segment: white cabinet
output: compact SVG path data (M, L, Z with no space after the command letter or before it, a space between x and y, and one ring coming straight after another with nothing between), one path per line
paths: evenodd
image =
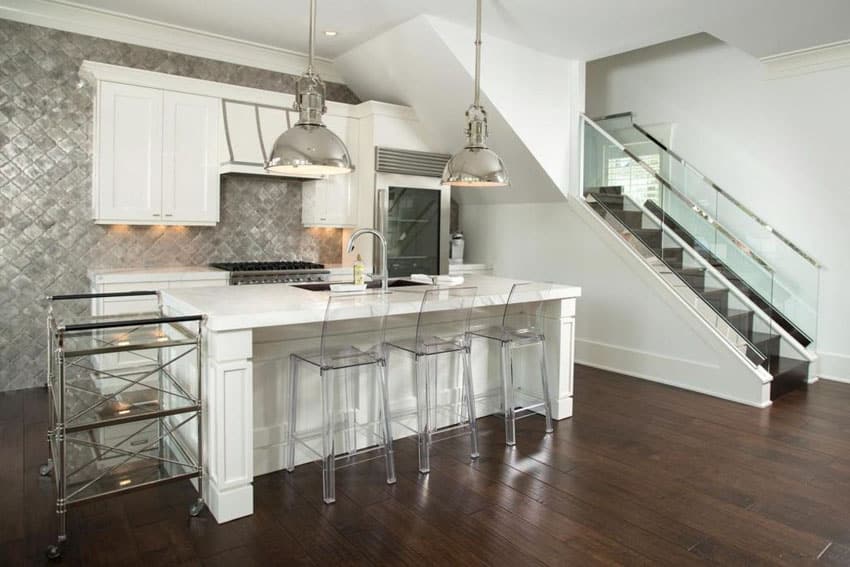
M219 200L220 178L218 170L218 127L219 105L216 99L197 95L164 91L163 104L162 214L165 219L187 224L213 224L219 221Z
M95 117L95 135L93 201L95 222L106 224L181 224L212 225L219 219L218 132L219 108L215 98L139 86L103 81L98 84L97 110Z
M95 216L98 221L128 222L134 220L151 220L160 215L162 206L161 178L162 174L162 121L163 103L162 90L114 83L101 83L99 91L97 116L95 126L95 157L94 194Z
M358 176L355 169L351 174L328 176L323 179L302 182L302 222L305 226L354 227L358 225ZM325 115L324 120L326 126L343 140L349 150L353 164L358 167L359 126L357 119L338 116Z

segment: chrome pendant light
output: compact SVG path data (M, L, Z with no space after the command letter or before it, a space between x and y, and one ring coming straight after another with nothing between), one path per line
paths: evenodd
M498 155L487 147L488 126L486 112L480 104L481 31L482 25L482 0L477 0L476 35L475 45L476 49L474 96L474 103L466 110L467 126L466 131L467 141L466 146L452 157L446 165L442 178L442 184L457 187L501 187L509 185L509 176L502 160Z
M316 0L311 0L310 5L309 56L308 66L305 72L296 83L296 95L293 110L299 112L299 121L277 138L265 167L268 171L298 175L333 175L350 173L354 168L348 149L340 138L326 127L322 121L322 116L326 111L326 86L313 68L316 22Z

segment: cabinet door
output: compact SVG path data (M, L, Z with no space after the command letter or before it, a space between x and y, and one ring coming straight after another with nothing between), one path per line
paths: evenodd
M219 105L215 98L165 91L163 102L163 174L162 193L164 222L175 223L215 224L219 219L219 208L218 133Z
M324 198L323 185L323 180L317 180L315 181L304 181L301 186L302 200L302 223L306 226L311 226L322 225L326 220L326 202Z
M161 220L162 172L162 116L163 94L160 90L136 86L104 82L100 84L100 91L97 129L96 162L94 190L95 215L97 222L131 223L135 221L149 223Z
M357 178L357 172L351 174L328 176L314 182L304 182L302 192L302 220L305 225L312 226L351 227L357 225ZM350 118L326 115L324 121L328 128L341 138L348 148L353 162L357 166L358 134L358 120Z

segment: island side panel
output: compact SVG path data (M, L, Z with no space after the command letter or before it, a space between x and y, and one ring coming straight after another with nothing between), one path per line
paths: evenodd
M207 485L205 494L209 508L217 521L222 523L253 514L253 488L252 483L254 474L253 439L254 435L253 412L253 371L252 364L253 334L251 329L225 332L206 331L206 344L205 420L207 467Z
M575 322L575 297L556 301L547 302L544 313L546 323L545 327L550 396L552 407L552 417L558 420L571 417L573 413L573 382L574 360Z

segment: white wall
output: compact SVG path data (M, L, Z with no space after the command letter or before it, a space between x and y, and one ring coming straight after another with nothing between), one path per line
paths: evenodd
M819 376L850 380L850 331L844 319L850 312L850 299L845 289L850 278L850 239L850 184L846 170L850 108L846 100L850 87L850 66L769 81L764 65L756 59L709 36L699 35L589 63L587 67L587 109L590 116L626 111L635 111L637 123L676 122L675 150L747 206L826 266L821 275L817 349L821 358Z
M467 205L460 210L469 261L492 264L496 275L524 279L561 282L582 286L582 296L577 303L576 330L576 360L582 363L677 386L757 406L769 405L769 386L762 381L768 377L756 372L663 284L658 277L605 227L596 216L575 198L563 203Z
M551 75L537 73L538 54L525 48L486 37L487 48L493 43L494 56L484 55L485 71L482 80L482 103L487 111L490 130L490 146L508 162L512 185L504 189L468 189L456 195L462 203L550 202L563 200L570 175L574 174L567 149L571 138L570 108L583 109L583 63L547 57ZM452 153L464 146L465 111L473 99L473 30L422 15L399 25L343 54L336 60L348 85L364 100L372 99L402 104L412 107L423 125L433 150ZM524 97L532 105L539 105L541 93L558 93L557 113L549 116L557 126L548 130L548 138L528 137L529 112L523 110L516 97ZM510 60L497 54L516 52ZM570 94L563 89L576 93L572 103Z
M578 152L573 152L579 129L579 114L585 107L585 62L553 56L498 38L486 36L482 39L481 88L494 108L501 114L564 195L578 182ZM432 19L433 27L470 75L474 77L474 29L438 19ZM467 91L471 102L473 93L471 82Z

